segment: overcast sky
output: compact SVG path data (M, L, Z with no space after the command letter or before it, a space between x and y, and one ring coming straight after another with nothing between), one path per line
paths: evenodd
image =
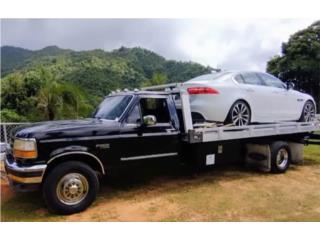
M1 19L1 46L9 45L32 49L39 49L51 45L56 45L62 48L78 50L87 50L99 48L109 51L122 46L131 47L139 46L154 51L168 59L198 62L202 64L225 69L265 70L266 62L274 55L280 53L281 43L288 40L289 36L313 23L317 19L271 19L259 20L253 19L239 20L221 19L217 20L195 19L49 19Z

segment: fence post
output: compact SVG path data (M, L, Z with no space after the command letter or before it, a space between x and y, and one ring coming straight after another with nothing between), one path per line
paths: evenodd
M7 134L6 125L3 125L3 128L4 140L6 144L8 143Z

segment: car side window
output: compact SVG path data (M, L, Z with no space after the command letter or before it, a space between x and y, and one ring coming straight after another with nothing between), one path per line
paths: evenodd
M267 86L281 88L285 88L285 84L280 80L278 78L274 77L271 75L263 73L259 73L259 76L265 84Z
M139 104L136 104L136 105L131 112L126 121L126 123L133 124L138 124L136 123L141 122L141 119L140 108Z
M239 74L235 76L235 80L240 84L244 84L245 82L241 74Z
M245 85L246 84L255 85L263 85L262 81L260 79L256 73L252 73L248 72L250 73L243 73L241 74L244 80Z
M170 123L170 118L169 111L166 98L142 98L140 101L142 116L152 115L156 117L158 123Z

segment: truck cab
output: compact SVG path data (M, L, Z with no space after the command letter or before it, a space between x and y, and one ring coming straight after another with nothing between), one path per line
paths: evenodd
M54 121L37 123L18 129L12 133L12 152L9 152L5 166L11 184L17 188L25 190L42 187L46 203L53 211L61 213L71 213L83 210L94 198L89 196L95 195L99 184L98 176L106 174L114 168L122 167L132 163L149 161L180 159L182 147L180 125L172 95L164 92L136 91L126 91L118 93L114 93L107 96L94 112L90 119Z

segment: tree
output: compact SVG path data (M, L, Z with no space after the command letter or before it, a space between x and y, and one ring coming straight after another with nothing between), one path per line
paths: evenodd
M85 94L80 89L73 85L68 83L60 83L55 80L50 80L52 81L47 81L45 85L41 88L37 96L37 108L41 116L46 120L51 120L70 117L73 118L77 118L81 115L85 115L91 110L91 106L85 102Z
M0 114L1 123L2 122L24 122L28 120L24 117L19 115L14 111L9 109L1 109Z
M143 83L142 86L146 86L161 85L166 84L168 81L167 75L163 73L162 73L157 72L153 74L152 79Z
M317 21L307 28L297 32L291 36L288 42L282 44L282 55L273 57L267 64L267 72L280 77L285 81L293 81L296 85L298 90L302 90L312 95L315 99L318 106L318 112L320 105L320 21Z

